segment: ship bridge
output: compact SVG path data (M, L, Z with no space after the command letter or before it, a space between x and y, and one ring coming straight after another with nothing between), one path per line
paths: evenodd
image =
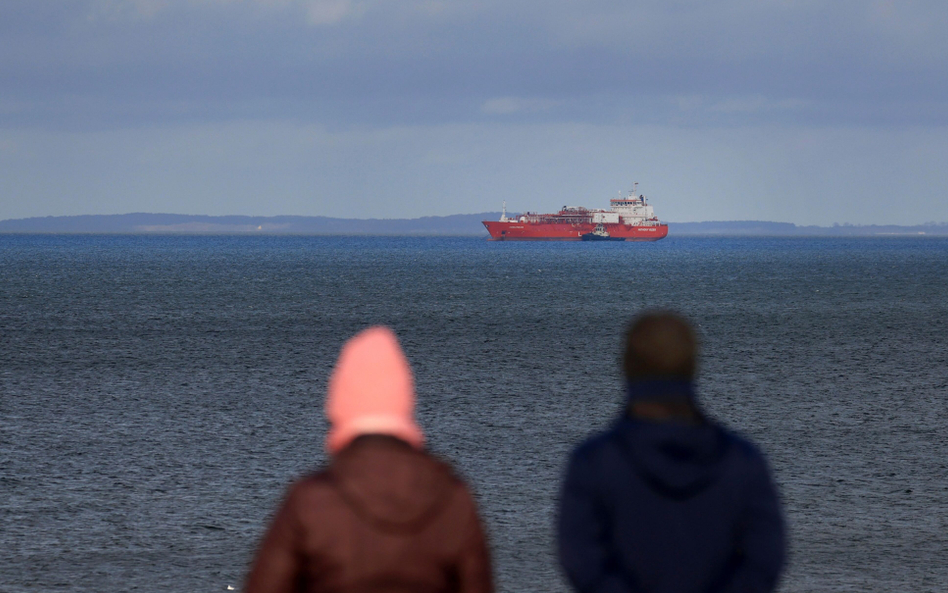
M646 196L637 194L634 188L627 197L614 198L610 200L611 211L618 214L627 224L642 224L642 222L655 219L653 208L647 204ZM636 189L638 184L633 184Z

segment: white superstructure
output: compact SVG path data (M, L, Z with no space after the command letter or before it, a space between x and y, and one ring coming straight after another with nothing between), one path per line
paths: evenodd
M652 207L648 205L646 196L637 194L637 187L638 183L634 183L633 189L626 198L619 197L610 200L611 210L606 210L564 205L556 214L542 214L527 212L515 219L506 216L506 202L504 202L503 212L498 222L504 223L511 222L535 224L588 224L597 225L602 224L652 227L663 225L655 215Z
M637 194L637 187L638 183L634 183L633 189L626 198L616 198L610 200L611 212L616 214L624 224L639 225L643 225L658 224L652 206L648 205L646 196Z

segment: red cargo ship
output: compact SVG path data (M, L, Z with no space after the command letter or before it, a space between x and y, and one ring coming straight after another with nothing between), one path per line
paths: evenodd
M636 194L637 182L627 197L610 200L611 210L592 210L581 207L563 207L559 212L552 214L525 213L510 219L506 214L506 205L499 221L482 221L490 235L490 240L561 240L584 241L655 241L667 236L669 227L658 220L645 196Z

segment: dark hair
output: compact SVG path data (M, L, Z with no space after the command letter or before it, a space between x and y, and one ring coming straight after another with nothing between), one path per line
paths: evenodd
M626 345L623 360L623 370L627 379L667 378L694 379L697 368L698 340L691 323L679 314L669 311L647 311L635 317L626 333Z

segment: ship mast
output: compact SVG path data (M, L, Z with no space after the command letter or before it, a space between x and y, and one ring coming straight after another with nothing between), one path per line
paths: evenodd
M502 215L500 219L500 222L508 222L508 219L506 215L506 202L504 199L503 204L503 208Z

